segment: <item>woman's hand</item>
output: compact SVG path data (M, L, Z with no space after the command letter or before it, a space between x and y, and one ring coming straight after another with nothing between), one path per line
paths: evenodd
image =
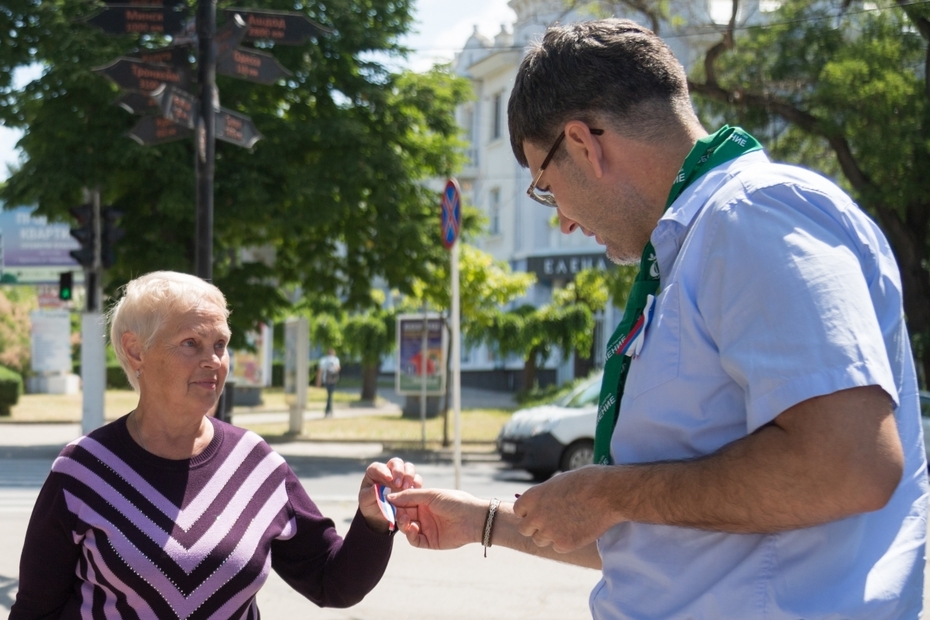
M367 467L365 476L362 482L359 494L359 508L371 529L381 532L389 532L389 523L378 506L375 493L375 486L379 484L385 485L391 493L411 489L417 489L422 487L422 477L416 473L414 465L396 457L391 459L386 463L374 462Z

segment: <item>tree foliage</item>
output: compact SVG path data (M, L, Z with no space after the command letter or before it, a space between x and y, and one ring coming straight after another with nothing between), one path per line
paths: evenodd
M264 136L251 150L217 142L214 230L214 271L216 283L229 294L235 336L252 327L257 320L277 318L290 301L277 291L297 288L307 295L334 295L351 307L366 304L373 279L380 276L392 287L408 292L413 278L430 279L430 266L443 259L436 222L438 197L421 182L427 178L449 175L459 163L460 144L453 111L469 94L467 83L442 66L423 74L388 71L379 60L405 53L396 41L412 26L411 0L330 0L296 5L278 0L249 0L236 5L262 9L299 10L334 32L294 47L264 45L294 75L269 87L217 76L221 105L249 115ZM27 158L1 193L9 205L38 204L38 212L59 220L67 219L67 209L80 203L82 187L100 187L105 204L119 204L126 211L122 224L127 233L118 246L117 264L108 275L108 291L139 274L159 268L192 272L194 251L195 193L192 140L142 147L124 136L139 118L113 106L118 89L92 70L140 47L156 48L170 42L159 38L111 37L79 21L98 9L84 0L9 0L0 9L0 120L25 131L19 145ZM32 62L44 66L42 76L17 92L12 89L12 70ZM267 264L242 262L241 248L271 248L275 259Z

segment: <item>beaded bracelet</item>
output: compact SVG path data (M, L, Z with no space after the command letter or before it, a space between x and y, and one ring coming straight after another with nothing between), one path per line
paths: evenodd
M491 546L491 535L494 518L500 503L499 499L495 498L490 501L488 512L485 523L482 544L484 548L484 557L487 557L487 548Z

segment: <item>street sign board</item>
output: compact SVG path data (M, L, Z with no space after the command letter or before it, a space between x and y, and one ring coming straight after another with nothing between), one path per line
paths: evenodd
M129 55L129 57L138 59L145 63L170 65L175 67L184 68L190 66L191 45L186 44L182 45L173 45L158 49L144 50L138 50Z
M156 102L162 113L163 117L189 129L194 129L196 125L198 98L193 94L173 86L162 84L159 88L152 92L151 96Z
M248 25L248 30L243 41L272 41L276 44L287 45L300 45L304 43L311 37L325 34L332 31L315 22L302 13L279 11L261 11L238 8L225 8L226 15L237 14L241 15Z
M123 89L144 92L150 92L156 90L162 83L171 84L183 88L189 86L190 80L188 71L165 65L146 63L136 59L121 57L108 65L94 69L95 72L101 73Z
M184 13L168 8L156 8L120 5L110 5L86 21L109 34L119 35L132 34L157 34L172 35L181 32L183 28Z
M229 14L225 24L221 27L217 29L214 39L216 48L216 54L217 60L221 60L231 53L238 46L248 29L248 27L242 17L237 14Z
M186 0L101 0L105 5L128 6L139 7L162 8L176 8L186 6L187 4Z
M458 183L455 179L449 179L444 189L441 201L441 208L442 240L443 244L446 249L451 249L457 240L459 235L461 224L461 194Z
M192 135L193 131L170 120L159 116L143 116L128 134L141 145L154 145L166 143L186 138Z
M149 96L141 93L131 92L126 92L113 103L133 114L142 115L159 112L159 108L157 102Z
M218 58L216 66L217 73L267 85L276 83L280 78L293 74L288 70L280 65L274 57L268 53L239 48L233 50L224 57Z
M249 117L221 107L215 118L215 138L246 148L251 148L262 136L258 131Z

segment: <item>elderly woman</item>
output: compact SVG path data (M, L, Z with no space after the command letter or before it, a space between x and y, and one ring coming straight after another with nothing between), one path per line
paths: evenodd
M256 595L272 568L296 590L320 606L347 607L358 602L379 582L391 554L393 531L376 498L375 484L397 490L422 486L412 466L399 459L369 465L360 487L358 511L344 539L338 535L331 520L324 518L286 462L257 435L208 416L223 389L228 367L228 309L221 291L197 277L173 272L154 272L131 281L110 314L110 337L118 358L140 398L134 411L66 446L54 464L31 517L22 554L19 589L10 618L218 618L259 618Z

